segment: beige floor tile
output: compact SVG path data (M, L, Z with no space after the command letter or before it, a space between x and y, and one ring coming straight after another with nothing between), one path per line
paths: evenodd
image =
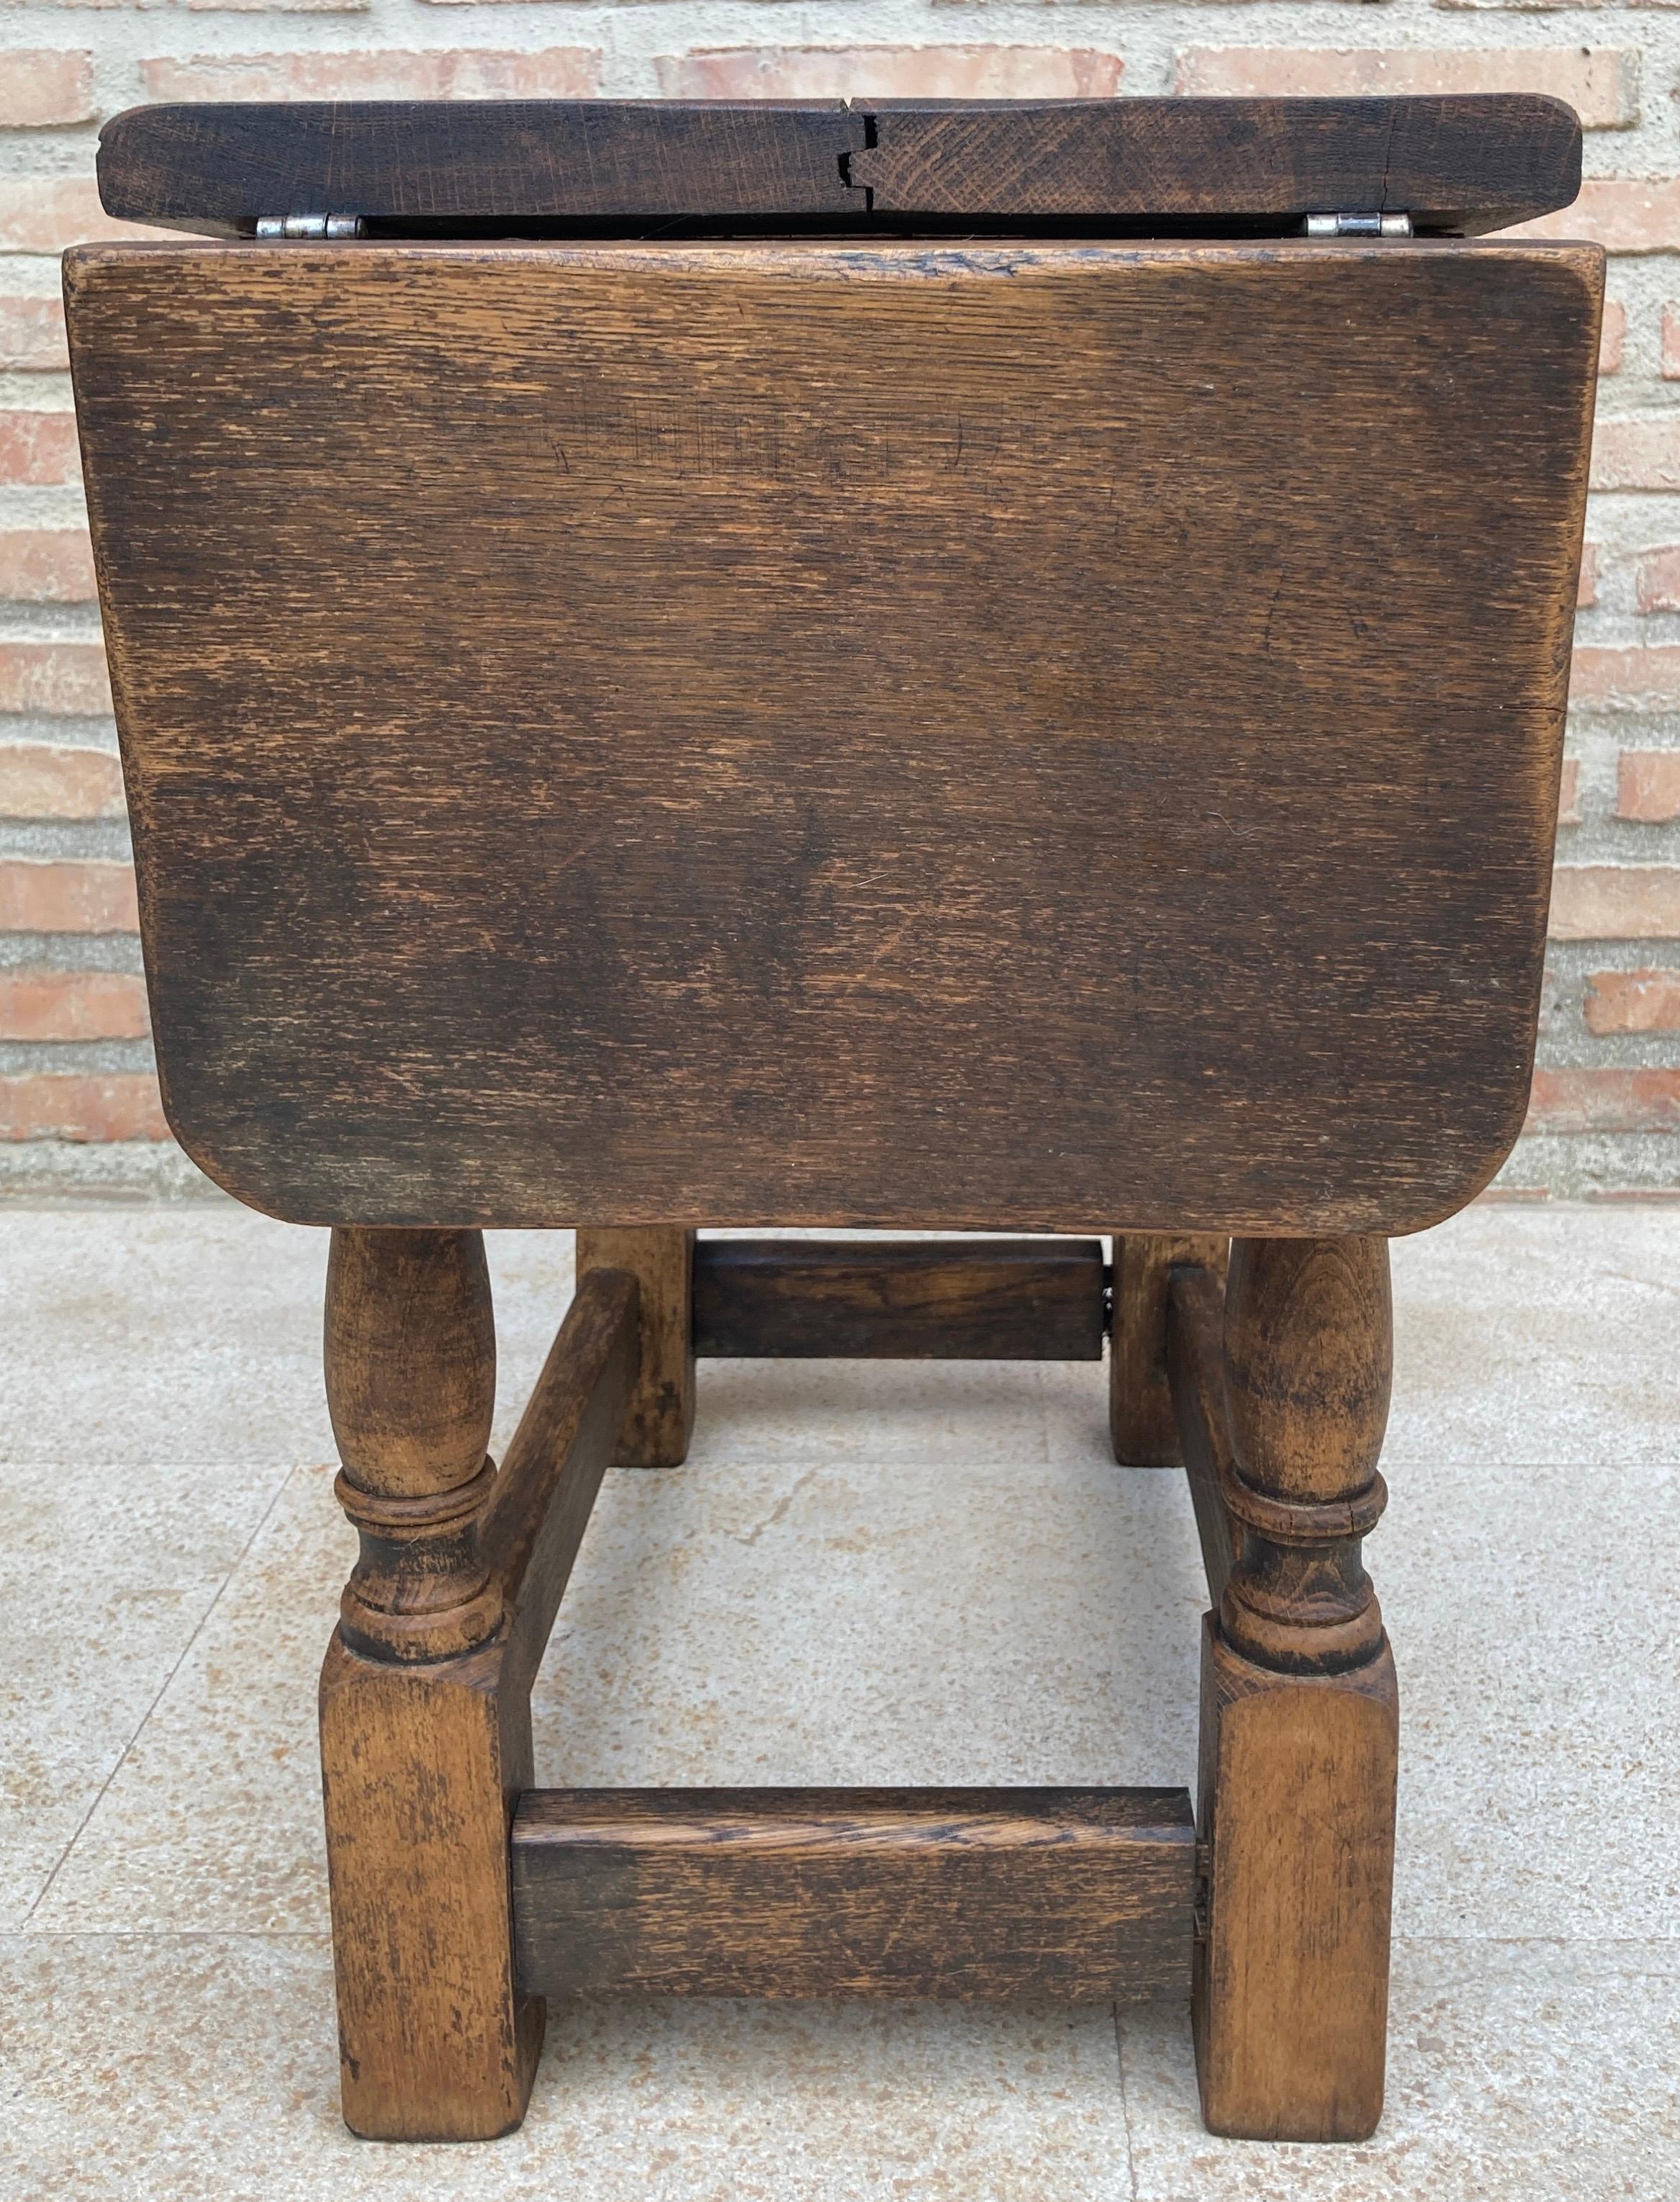
M0 1439L6 1458L86 1457L135 1463L159 1461L281 1463L327 1456L330 1443L319 1377L321 1288L327 1234L281 1226L232 1205L178 1210L9 1211L0 1271L0 1385L9 1408Z
M337 2117L330 1958L321 1940L76 1937L0 1942L0 1998L9 2012L9 2116L0 2126L0 2190L40 2202L790 2202L790 2198L928 2197L931 2202L1123 2202L1129 2193L1125 2119L1110 2012L706 2003L628 2005L556 2015L529 2117L518 2134L486 2146L411 2148L358 2143Z
M1384 1457L1392 1470L1411 1460L1680 1463L1680 1204L1624 1209L1472 1207L1435 1230L1393 1244L1396 1319L1394 1402Z
M236 1467L208 1474L174 1467L112 1468L84 1461L0 1468L0 1602L9 1617L0 1662L0 1926L22 1924L176 1667L284 1479L274 1468Z
M321 1333L327 1233L279 1223L232 1205L163 1210L8 1210L0 1270L0 1392L8 1409L0 1429L0 1458L298 1464L334 1457L321 1378ZM498 1335L498 1446L506 1442L573 1289L571 1233L488 1233Z
M691 1462L779 1463L793 1460L845 1465L855 1460L1006 1463L1035 1475L1047 1459L1046 1389L1064 1365L1023 1363L740 1360L699 1363L697 1422ZM1087 1368L1088 1384L1100 1375Z
M321 1929L327 1917L315 1712L317 1676L356 1541L331 1495L332 1473L324 1468L293 1470L250 1549L93 1810L31 1923L50 1931L168 1928L268 1932Z
M669 1476L628 1472L610 1477L546 1663L535 1705L539 1776L556 1784L671 1782L1188 1782L1194 1754L1194 1657L1201 1594L1192 1536L1164 1481L1121 1479L1111 1465L879 1461L763 1466L696 1462Z
M1137 2202L1671 2202L1680 2187L1680 2110L1673 2081L1680 2051L1680 1947L1613 1943L1400 1943L1394 1951L1387 2105L1378 2133L1369 2143L1334 2148L1215 2140L1198 2117L1188 2014L1162 2005L1122 2016L1120 2032Z
M1396 1882L1396 1929L1412 1934L1629 1938L1680 1934L1680 1752L1676 1745L1674 1677L1680 1669L1680 1633L1669 1575L1657 1557L1680 1506L1680 1475L1666 1466L1630 1469L1613 1456L1590 1468L1400 1465L1391 1474L1391 1507L1365 1550L1394 1646L1400 1687L1401 1781Z

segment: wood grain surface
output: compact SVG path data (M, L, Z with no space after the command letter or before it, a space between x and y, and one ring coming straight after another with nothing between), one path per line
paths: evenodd
M485 2139L510 2129L523 2114L543 2031L543 2009L515 1983L509 1927L508 1830L516 1797L533 1779L526 1699L499 1688L504 1595L477 1547L476 1518L491 1480L486 1456L495 1389L494 1326L482 1239L475 1232L334 1231L327 1275L325 1331L328 1404L344 1465L338 1492L360 1534L362 1550L321 1672L320 1728L344 2114L354 2132L384 2139Z
M1176 1270L1170 1279L1166 1314L1166 1357L1180 1449L1187 1472L1211 1608L1218 1610L1240 1547L1241 1528L1229 1514L1225 1498L1233 1465L1223 1347L1224 1307L1221 1278L1206 1268L1186 1266Z
M1324 2141L1367 2139L1380 2121L1384 2095L1398 1736L1397 1682L1388 1646L1360 1669L1328 1675L1284 1676L1253 1665L1218 1637L1211 1616L1204 1631L1200 1826L1212 1851L1208 1936L1197 1944L1192 2005L1204 2118L1211 2132L1243 2139Z
M436 227L492 219L574 219L862 215L866 195L845 180L842 158L867 144L864 121L840 103L502 101L218 103L143 106L113 117L101 131L97 180L108 213L156 225L235 230L271 213L345 213Z
M321 1747L338 2004L342 2106L346 2123L364 2138L390 2140L488 2140L516 2128L526 2109L544 2032L544 2005L516 1982L511 1950L509 1830L516 1799L533 1782L528 1700L499 1687L499 1646L434 1663L401 1666L358 1657L335 1632L322 1668L320 1699Z
M512 230L784 222L839 228L1100 225L1158 233L1188 225L1285 232L1309 211L1405 211L1432 230L1482 231L1568 205L1579 189L1581 126L1566 105L1537 95L1504 94L1400 98L1140 98L1056 102L380 102L160 104L127 110L102 129L97 176L108 213L150 224L246 234L264 215L356 214L387 235Z
M1118 1234L1115 1237L1110 1335L1110 1436L1116 1460L1123 1464L1139 1467L1177 1465L1184 1459L1167 1364L1168 1296L1175 1266L1189 1264L1205 1268L1223 1281L1229 1243L1222 1238L1180 1234Z
M1100 1240L835 1241L735 1239L699 1241L694 1265L695 1346L704 1357L877 1357L1097 1360L1102 1356L1105 1263Z
M1397 98L1149 98L1014 105L882 103L872 115L872 142L848 162L852 181L870 188L873 212L961 215L983 210L1019 218L1110 217L1207 222L1224 217L1263 226L1324 210L1408 211L1419 228L1475 234L1572 202L1579 188L1581 132L1577 117L1564 103L1530 94Z
M491 1285L481 1235L473 1231L373 1231L336 1232L330 1243L323 1318L323 1374L334 1437L347 1474L361 1488L386 1498L422 1498L469 1482L485 1467L496 1391L496 1344Z
M476 1232L335 1229L331 1239L325 1303L324 1369L328 1408L343 1466L336 1493L358 1534L361 1551L341 1602L341 1632L352 1651L375 1660L430 1660L471 1650L499 1628L503 1607L478 1547L477 1516L494 1478L487 1452L495 1394L496 1356L491 1290L481 1234Z
M516 1798L533 1785L530 1687L623 1416L637 1359L637 1281L625 1271L598 1269L582 1280L496 1477L483 1460L493 1394L493 1340L482 1244L476 1233L335 1232L327 1297L329 1401L345 1465L338 1488L363 1547L321 1674L320 1722L345 2118L356 2133L385 2140L487 2140L512 2128L523 2115L543 2033L544 2007L513 1978L509 1837Z
M168 1116L191 1155L239 1198L294 1220L391 1224L884 1226L1264 1233L1412 1230L1453 1211L1492 1175L1523 1121L1537 1011L1603 267L1595 248L1512 244L1154 246L259 247L182 243L74 251L66 282L90 508L133 826L154 1027Z
M1198 1941L1192 2004L1204 2116L1211 2132L1251 2139L1331 2141L1365 2139L1377 2125L1383 2098L1398 1740L1396 1675L1376 1599L1362 1565L1361 1538L1380 1516L1386 1494L1376 1465L1388 1412L1393 1353L1388 1244L1369 1236L1329 1240L1238 1240L1231 1249L1224 1304L1224 1388L1232 1455L1221 1476L1225 1503L1239 1532L1231 1570L1204 1640L1197 1827L1211 1859L1206 1934Z
M679 1466L687 1457L696 1410L693 1294L693 1231L675 1227L624 1230L581 1230L576 1236L576 1274L581 1282L597 1266L623 1269L638 1281L640 1346L637 1373L613 1457L616 1466L656 1467Z
M1194 1843L1188 1794L1181 1790L535 1791L521 1799L513 1834L515 1935L521 1981L549 1998L630 1993L787 1996L893 1995L955 1999L1104 2000L1182 1993L1189 1975Z

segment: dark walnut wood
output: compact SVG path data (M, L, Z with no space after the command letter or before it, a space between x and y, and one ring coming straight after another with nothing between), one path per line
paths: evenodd
M1581 133L1578 118L1564 103L1530 94L1382 99L1146 98L1068 103L881 106L874 113L874 143L850 159L851 180L869 188L876 215L899 210L955 216L980 212L1049 220L1097 216L1268 226L1314 211L1406 211L1421 230L1482 233L1571 203L1580 188Z
M1482 231L1568 205L1579 190L1581 131L1563 103L1535 95L1356 99L1157 99L1050 102L544 102L209 103L142 107L116 115L101 131L97 177L108 213L150 224L248 234L260 216L310 213L358 215L385 234L579 227L645 232L651 225L787 222L842 229L1097 225L1160 233L1187 226L1285 230L1310 211L1404 211L1431 230Z
M342 1231L335 1234L327 1298L329 1402L346 1466L339 1488L363 1543L321 1678L321 1736L345 2118L359 2134L392 2140L486 2140L512 2128L523 2115L543 2033L543 2005L516 1982L510 1940L510 1828L516 1798L533 1784L529 1687L622 1416L638 1361L637 1284L622 1271L594 1271L581 1286L498 1475L483 1461L494 1374L488 1290L476 1233Z
M1205 1938L1198 1941L1192 2001L1204 2115L1212 2132L1253 2139L1347 2141L1369 2136L1381 2116L1383 2092L1397 1748L1397 1694L1393 1662L1360 1553L1360 1539L1379 1517L1386 1495L1376 1466L1388 1405L1392 1328L1386 1241L1362 1236L1338 1240L1239 1240L1232 1248L1224 1309L1224 1388L1233 1457L1221 1467L1223 1499L1238 1531L1233 1563L1204 1639L1199 1827L1211 1860ZM1197 1300L1179 1291L1174 1311L1196 1321ZM1217 1395L1207 1387L1199 1411L1215 1412ZM1196 1445L1193 1416L1186 1416L1186 1448Z
M522 1799L513 1831L515 1931L521 1980L550 1998L628 1993L809 1997L852 1995L1098 2001L1182 1993L1190 1959L1194 1842L1188 1793L1179 1790L539 1791Z
M779 1239L703 1239L697 1247L694 1268L695 1348L700 1357L877 1357L1097 1360L1102 1356L1105 1264L1100 1240L981 1239L971 1241L832 1242Z
M1184 1457L1168 1372L1167 1349L1168 1295L1175 1268L1188 1264L1210 1270L1223 1280L1229 1245L1223 1238L1177 1234L1116 1234L1110 1334L1110 1431L1115 1458L1123 1464L1141 1467L1178 1465Z
M1241 1528L1230 1513L1227 1498L1234 1465L1226 1393L1223 1352L1224 1295L1222 1277L1210 1268L1186 1264L1175 1267L1170 1276L1166 1316L1166 1360L1182 1454L1189 1485L1211 1608L1218 1611L1241 1546Z
M614 1456L617 1466L675 1467L685 1461L693 1431L696 1404L693 1298L693 1265L696 1233L678 1227L625 1230L586 1229L577 1233L576 1268L580 1280L596 1266L618 1267L635 1275L639 1286L640 1349L638 1372Z
M68 300L90 507L133 825L154 1029L168 1119L193 1158L239 1198L293 1220L374 1224L875 1226L1314 1233L1418 1229L1459 1207L1498 1167L1523 1122L1536 1032L1601 288L1597 249L1531 244L984 248L237 246L84 247L68 259Z
M475 1231L334 1230L328 1258L323 1357L329 1410L343 1464L337 1492L360 1537L361 1555L344 1595L340 1621L346 1643L376 1658L433 1658L472 1648L499 1627L502 1610L476 1546L475 1516L491 1487L493 1469L486 1454L494 1404L495 1358L492 1304L481 1236Z
M115 217L186 229L249 233L259 216L296 213L355 214L383 224L436 233L464 225L575 222L593 225L706 218L864 217L867 193L846 180L844 162L868 143L864 118L839 102L498 101L213 103L139 107L114 116L101 129L97 168L102 203Z
M323 1327L323 1363L329 1414L347 1478L363 1490L390 1498L424 1498L469 1481L484 1469L494 1405L496 1368L493 1308L482 1239L476 1231L341 1230L330 1241Z

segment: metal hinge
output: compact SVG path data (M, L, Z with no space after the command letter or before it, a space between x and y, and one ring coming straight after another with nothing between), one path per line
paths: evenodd
M295 215L258 218L254 233L258 239L339 239L360 238L364 233L363 217L346 215Z
M1405 238L1413 234L1410 215L1404 213L1391 214L1342 212L1308 214L1305 218L1302 234L1313 238L1351 237Z

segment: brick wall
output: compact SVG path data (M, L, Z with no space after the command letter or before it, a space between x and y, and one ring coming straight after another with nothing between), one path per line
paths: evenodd
M1541 89L1571 102L1585 122L1587 184L1578 209L1540 227L1603 240L1613 255L1541 1060L1530 1131L1503 1175L1510 1189L1614 1196L1680 1186L1680 15L1670 0L1574 8L1541 0L1255 0L1247 6L1165 0L854 0L825 7L743 0L0 0L0 1190L190 1190L195 1176L166 1138L151 1074L127 838L79 486L55 255L74 239L121 233L99 215L91 176L97 121L144 98L623 94L1075 95Z

